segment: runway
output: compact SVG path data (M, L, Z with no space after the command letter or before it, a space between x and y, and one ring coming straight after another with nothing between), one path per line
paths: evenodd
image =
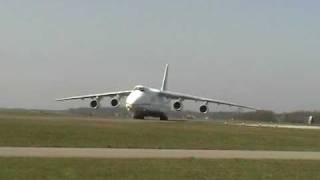
M261 127L276 128L280 128L293 129L297 129L314 130L320 130L320 126L315 126L299 125L289 125L273 124L239 124L237 125L241 125L249 127Z
M16 147L0 147L0 157L24 157L47 158L83 158L128 159L184 159L188 158L205 159L250 159L261 160L265 159L286 160L320 160L320 152L302 152L280 151L252 151L230 150L172 150L150 149L126 149L82 148L38 148Z

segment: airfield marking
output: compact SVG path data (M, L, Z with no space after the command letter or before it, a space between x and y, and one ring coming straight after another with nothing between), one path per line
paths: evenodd
M257 159L255 160L264 159L292 160L320 160L320 152L305 152L283 151L252 151L230 150L178 150L144 149L119 149L97 148L39 148L17 147L0 147L0 157L27 157L50 158L106 158L133 159L138 158L149 159L153 158L158 159L183 159L187 158L208 159Z
M320 126L315 126L299 125L290 125L274 124L252 124L248 123L250 124L242 123L230 123L230 125L244 126L251 127L259 127L276 128L280 128L293 129L297 129L314 130L320 130Z

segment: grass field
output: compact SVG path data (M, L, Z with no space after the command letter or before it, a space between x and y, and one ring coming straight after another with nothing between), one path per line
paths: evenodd
M221 123L203 122L171 122L149 121L122 120L112 121L87 118L83 117L44 115L39 114L35 115L26 114L0 114L0 146L18 146L41 147L102 147L125 148L157 148L180 149L219 149L223 150L227 149L248 150L285 150L308 151L320 151L320 131L316 130L274 129L272 128L247 127L225 125Z
M177 180L210 180L208 179L217 180L271 180L275 179L280 180L316 180L320 179L320 173L319 169L320 165L320 161L260 161L238 160L196 160L192 159L180 160L126 160L122 159L120 160L72 159L38 159L16 158L0 158L0 179L8 179L12 180L16 179L31 180L61 180L59 179L76 180L86 179L103 180L109 179L115 180L119 179L128 180L132 179L147 180L158 180L162 179Z

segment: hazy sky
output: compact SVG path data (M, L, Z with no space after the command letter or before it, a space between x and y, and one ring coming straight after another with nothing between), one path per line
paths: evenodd
M153 87L160 87L164 65L168 62L171 66L169 84L170 90L225 100L277 111L310 110L320 110L320 85L318 80L320 76L320 1L280 0L257 1L253 0L216 1L212 0L185 0L181 1L165 0L84 0L57 0L53 1L35 0L0 0L0 107L8 107L58 109L88 105L80 102L62 104L54 101L56 97L132 89L135 84L142 84Z

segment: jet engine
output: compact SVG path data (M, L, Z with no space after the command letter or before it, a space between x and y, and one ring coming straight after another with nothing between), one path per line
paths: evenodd
M92 100L90 103L90 107L96 109L98 109L100 106L100 101L96 99Z
M183 109L183 104L181 100L177 101L176 100L173 104L173 109L177 111L182 111Z
M118 107L120 104L120 100L117 98L113 98L112 100L111 98L110 105L113 107Z
M203 104L205 105L201 105L199 109L200 111L200 112L205 114L209 112L209 108L207 104Z

